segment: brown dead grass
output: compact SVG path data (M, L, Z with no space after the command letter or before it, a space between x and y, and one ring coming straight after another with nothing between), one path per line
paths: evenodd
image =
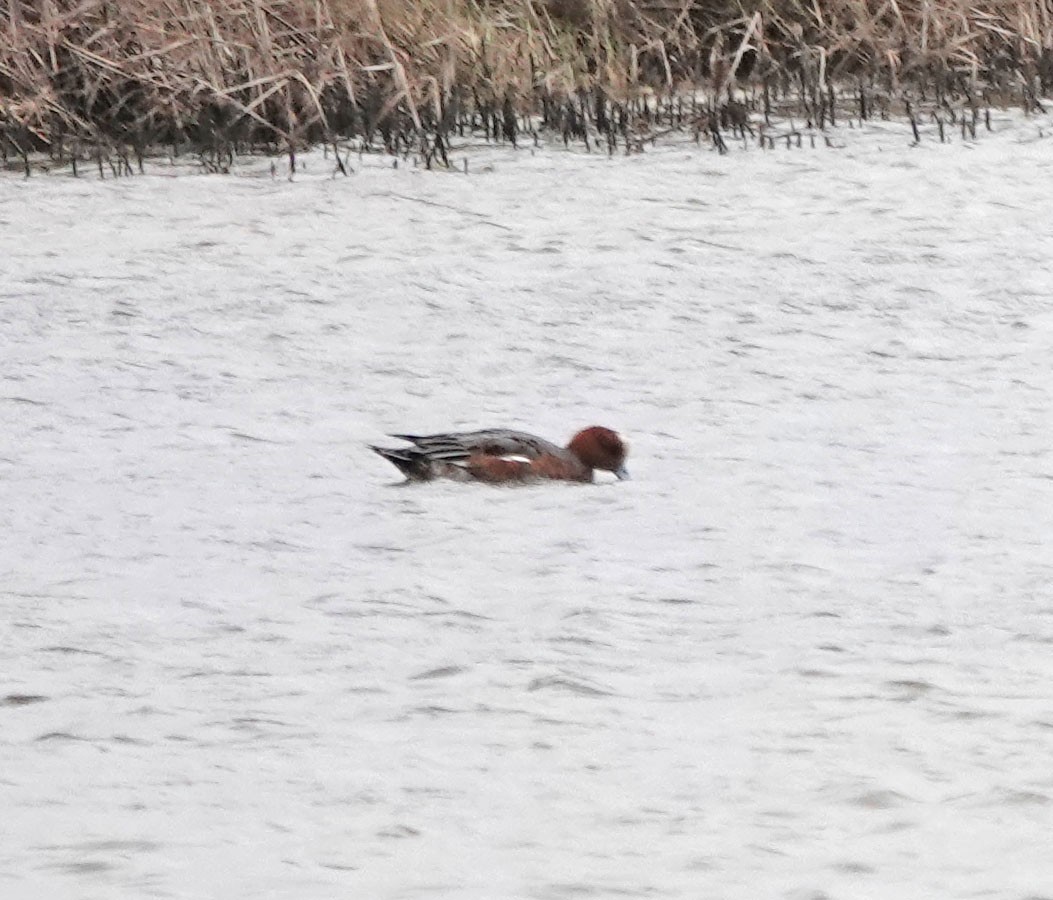
M667 95L704 90L717 106L733 91L761 84L777 93L819 97L832 85L865 84L894 97L916 89L967 95L986 89L1033 98L1053 83L1053 0L513 0L4 0L0 0L0 143L15 151L169 143L214 147L234 142L266 142L290 148L347 135L380 135L389 146L400 135L442 135L459 122L490 125L590 91L625 103L655 92Z

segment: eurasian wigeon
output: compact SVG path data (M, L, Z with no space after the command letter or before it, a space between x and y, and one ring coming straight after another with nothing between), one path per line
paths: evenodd
M592 426L577 433L565 448L530 434L506 429L492 429L470 432L437 434L422 436L399 434L390 436L412 443L411 447L395 449L373 446L373 450L392 463L411 481L425 481L440 477L497 483L530 481L544 479L583 482L592 482L595 469L610 471L620 480L630 478L625 466L628 447L619 434L605 427Z

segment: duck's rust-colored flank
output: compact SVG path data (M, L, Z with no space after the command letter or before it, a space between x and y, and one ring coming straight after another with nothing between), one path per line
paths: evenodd
M371 447L374 451L395 465L409 480L423 481L441 477L495 483L513 483L546 479L583 482L592 482L595 470L611 471L619 479L629 478L625 465L628 449L626 442L616 432L601 426L592 426L577 433L565 448L527 433L502 429L493 429L471 432L445 433L422 436L401 434L391 435L412 445L404 448Z

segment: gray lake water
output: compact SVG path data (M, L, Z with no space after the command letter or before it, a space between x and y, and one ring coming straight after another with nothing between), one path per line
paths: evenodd
M1053 175L1053 146L1033 122L1006 121L977 144L911 147L901 129L849 135L844 148L716 155L671 145L625 160L571 153L475 151L470 176L422 172L367 157L351 179L331 179L320 155L296 181L270 180L262 163L233 178L159 174L115 182L56 177L0 180L0 836L2 898L531 898L1053 898L1053 302L1053 234L1044 193ZM443 483L400 488L396 471L366 447L394 433L508 425L561 441L590 423L615 427L630 439L633 482L503 488Z

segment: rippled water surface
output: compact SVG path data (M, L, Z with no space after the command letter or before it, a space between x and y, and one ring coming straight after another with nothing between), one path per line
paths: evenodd
M0 180L0 628L0 896L7 898L529 898L1053 898L1053 303L1053 231L1046 202L1053 166L1048 122L1005 122L976 144L910 146L901 128L845 135L841 149L714 154L671 145L626 160L563 152L476 152L469 174L426 173L366 158L351 179L331 179L320 156L292 183L249 167L242 176ZM561 440L589 423L614 426L630 439L633 482L514 489L439 483L401 488L396 471L366 448L386 433L509 425Z

